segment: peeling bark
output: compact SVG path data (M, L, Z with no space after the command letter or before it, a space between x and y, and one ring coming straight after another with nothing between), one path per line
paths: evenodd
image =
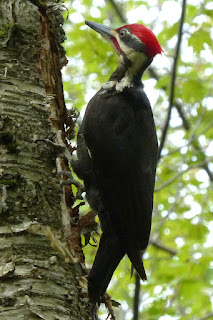
M48 1L48 8L45 1L13 0L0 0L0 191L0 316L1 320L24 319L44 319L48 320L89 319L86 295L87 288L85 278L84 256L81 249L80 234L75 234L71 232L73 198L70 186L65 186L62 190L57 172L68 169L68 163L66 158L62 156L57 148L45 143L35 143L36 138L48 138L59 144L64 145L69 152L70 147L66 145L64 126L73 129L75 123L68 116L64 102L61 69L66 62L61 44L64 40L63 23L59 5L53 1Z

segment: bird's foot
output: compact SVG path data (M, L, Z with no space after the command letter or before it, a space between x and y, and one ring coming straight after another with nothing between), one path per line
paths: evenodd
M93 233L95 233L99 235L98 229L99 225L95 220L95 218L97 214L98 213L94 211L90 211L85 215L81 217L79 221L79 225L81 232L85 239L85 243L83 247L89 244L96 247L97 245L97 241L92 234ZM94 240L94 244L90 243L90 239Z
M102 299L105 305L108 310L108 312L109 312L106 320L108 319L112 320L116 320L116 317L114 312L113 307L119 307L120 305L120 303L116 301L111 299L111 296L107 293L105 293Z
M41 138L39 139L34 139L34 143L43 142L48 146L54 149L55 150L55 154L58 156L63 155L65 151L65 146L64 144L60 144L56 143L51 140L47 138Z
M82 193L85 192L85 189L82 183L74 178L71 172L72 171L62 171L58 172L58 175L64 175L68 177L68 179L67 180L62 182L61 185L62 187L66 185L72 185L72 184L76 186L77 190L76 197L76 199L80 199L80 200L84 199L82 197Z
M72 153L75 148L71 151L68 145L65 144L62 138L62 131L60 130L59 129L56 133L55 138L57 142L52 141L51 137L50 139L46 138L38 138L36 134L33 139L34 143L42 142L54 150L54 155L55 153L56 157L61 157L65 156L69 163L70 162L72 161Z

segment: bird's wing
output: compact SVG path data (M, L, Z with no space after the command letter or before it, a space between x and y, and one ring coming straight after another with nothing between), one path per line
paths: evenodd
M91 154L93 164L93 168L96 174L103 202L107 212L109 212L112 223L127 253L134 248L138 250L145 250L148 243L151 225L152 206L156 164L157 160L157 144L155 128L152 113L149 102L145 94L141 89L135 94L134 90L129 89L126 93L114 95L109 95L102 93L97 93L90 102L87 108L82 127L82 131Z

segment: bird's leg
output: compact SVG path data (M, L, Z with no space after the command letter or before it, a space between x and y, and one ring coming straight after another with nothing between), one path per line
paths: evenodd
M77 199L83 200L81 199L83 199L81 195L82 195L83 192L85 192L85 188L83 184L79 181L74 178L72 172L70 171L62 171L58 172L58 175L64 175L68 177L68 179L67 180L62 182L61 185L62 187L66 185L75 185L77 189L76 198Z

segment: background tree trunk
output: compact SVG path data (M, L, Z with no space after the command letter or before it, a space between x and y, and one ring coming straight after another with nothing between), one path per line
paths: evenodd
M63 21L60 5L48 0L48 8L44 1L10 0L0 0L0 153L0 186L1 192L0 205L0 320L25 319L89 319L87 307L84 262L84 258L81 250L79 233L73 234L70 229L73 200L70 187L66 186L62 190L60 186L57 171L69 169L65 157L57 158L60 150L49 144L43 142L34 143L36 138L48 138L61 145L65 137L64 127L72 129L74 125L73 121L68 117L64 102L60 68L67 63L60 43L64 41L64 33L61 27Z

